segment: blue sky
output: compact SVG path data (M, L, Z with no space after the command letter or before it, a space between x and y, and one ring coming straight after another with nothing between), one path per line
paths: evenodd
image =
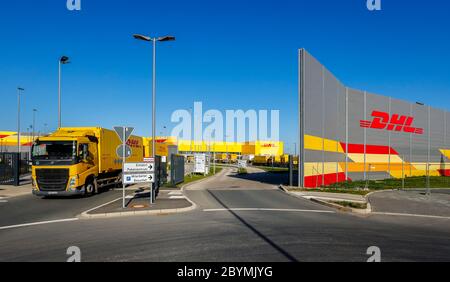
M291 149L297 133L297 49L304 47L324 64L346 85L376 93L413 101L421 101L436 107L450 109L450 34L449 1L437 0L420 1L396 0L382 0L383 10L379 12L368 12L365 0L290 0L189 0L127 0L82 0L82 11L67 11L66 0L23 0L19 1L3 1L0 11L0 83L1 107L0 130L16 130L16 86L27 88L23 100L23 129L31 124L33 107L38 110L36 130L43 130L45 122L51 130L57 125L57 73L58 57L64 54L71 57L72 63L64 68L63 126L101 126L109 128L121 124L135 126L139 135L150 135L151 79L151 46L134 40L131 35L135 33L177 36L177 42L161 44L158 49L158 134L164 125L171 129L170 116L174 110L192 107L194 101L203 101L205 109L279 109L281 113L281 137Z

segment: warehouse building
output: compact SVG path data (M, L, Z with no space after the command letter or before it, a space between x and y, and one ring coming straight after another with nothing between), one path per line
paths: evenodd
M299 182L301 187L317 187L346 181L357 180L398 178L414 176L450 176L450 112L429 107L418 103L413 103L349 88L342 83L318 61L302 48L299 52L299 137L301 146Z
M17 143L18 139L17 132L4 131L0 131L0 152L17 152L18 150ZM38 138L26 133L28 134L22 134L20 137L21 148L21 152L29 152L32 144L33 138Z
M266 141L244 142L224 142L206 141L202 142L185 140L180 140L174 137L156 137L156 155L167 156L174 154L210 153L215 154L217 159L228 159L233 160L243 156L252 158L256 156L279 157L283 155L284 149L284 143L279 141ZM0 152L17 152L17 132L12 132L0 131ZM33 142L33 135L22 134L20 138L21 142L21 152L29 152ZM143 137L146 150L145 155L151 156L151 144L152 138Z
M208 153L215 154L216 159L224 159L234 160L241 157L252 159L256 156L279 157L284 154L284 143L279 141L265 141L243 142L234 142L200 141L181 140L174 137L156 137L156 155L167 156L174 153L184 154L201 153ZM149 144L148 150L151 150L151 146L152 138L144 138L144 143ZM151 151L145 153L151 156Z

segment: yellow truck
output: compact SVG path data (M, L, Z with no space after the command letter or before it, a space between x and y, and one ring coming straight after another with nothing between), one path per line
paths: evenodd
M122 180L122 160L116 154L116 149L122 143L114 131L96 127L86 127L84 128L62 128L48 136L38 138L35 142L32 149L32 172L33 194L37 196L57 196L92 195L97 193L99 189L120 184ZM132 155L126 162L142 162L144 157L143 139L132 135L127 144L132 148Z

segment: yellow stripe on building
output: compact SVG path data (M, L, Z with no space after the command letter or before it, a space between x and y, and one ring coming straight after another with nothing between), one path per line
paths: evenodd
M450 159L450 149L441 149L440 152L445 156Z
M340 143L336 141L328 139L324 139L320 137L308 135L305 135L305 149L310 150L321 151L323 150L329 152L345 153Z

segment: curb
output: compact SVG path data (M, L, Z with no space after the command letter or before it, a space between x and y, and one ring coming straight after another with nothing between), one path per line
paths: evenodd
M380 192L382 191L377 191L370 193L365 196L367 207L366 209L356 209L342 206L338 204L333 203L322 200L312 197L305 197L294 194L290 192L282 185L281 186L280 184L279 189L288 194L297 198L299 198L311 201L318 204L326 206L332 208L339 210L337 211L353 213L363 215L368 215L372 213L372 209L371 205L367 196L373 193ZM341 201L348 202L353 202L350 200L343 200Z
M185 198L191 205L190 207L174 209L161 209L157 210L137 211L118 212L97 214L89 214L89 212L93 211L100 208L120 200L123 198L119 198L115 200L111 201L99 206L81 213L77 218L82 219L110 218L127 217L131 216L154 215L165 215L183 213L195 210L199 206L191 200L185 195L185 189L190 186L196 184L200 183L209 179L214 176L218 176L218 174L208 177L183 185L180 190ZM221 171L219 174L223 172Z
M113 213L95 214L89 214L86 212L83 213L77 218L84 219L109 218L127 217L131 216L154 215L165 215L181 213L187 212L196 209L196 206L191 205L191 206L186 208L172 209L149 210L147 211L139 211L117 212ZM97 209L100 207L96 208Z

